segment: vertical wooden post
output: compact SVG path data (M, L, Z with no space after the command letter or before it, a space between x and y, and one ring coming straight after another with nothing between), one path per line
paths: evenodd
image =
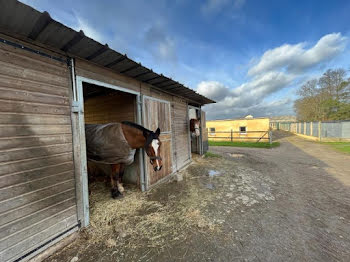
M268 135L269 133L269 143L271 146L272 142L272 132L270 129Z
M321 133L322 129L321 126L322 122L320 121L319 120L318 127L318 137L319 141L321 141L321 137L322 137Z
M233 140L233 132L231 128L231 143Z

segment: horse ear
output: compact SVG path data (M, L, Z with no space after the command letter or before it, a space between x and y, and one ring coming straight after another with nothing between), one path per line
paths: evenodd
M160 129L159 126L155 132L156 136L158 137L160 134Z

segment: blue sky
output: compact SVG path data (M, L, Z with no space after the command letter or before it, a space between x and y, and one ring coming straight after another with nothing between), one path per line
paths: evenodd
M311 78L320 76L326 69L342 67L350 70L350 25L349 21L350 1L297 1L275 0L265 1L255 0L175 0L171 1L159 0L137 1L132 0L114 1L89 1L77 0L73 1L25 0L23 2L41 11L48 11L53 18L76 30L82 29L87 35L102 43L108 43L110 47L122 53L126 53L129 57L158 72L170 77L203 94L216 100L217 104L206 106L208 119L217 119L241 117L251 113L254 117L264 116L293 114L293 101L296 97L296 90L302 83Z

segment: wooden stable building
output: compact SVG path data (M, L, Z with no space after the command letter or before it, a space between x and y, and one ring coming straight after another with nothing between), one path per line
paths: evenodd
M53 20L46 11L42 13L17 1L0 1L0 160L0 261L25 261L82 227L89 226L89 205L84 123L104 123L128 120L136 122L154 131L159 125L161 132L163 168L160 172L154 172L141 149L136 154L134 164L127 169L125 176L128 181L139 185L141 190L146 190L166 179L191 161L191 151L201 153L206 150L205 132L192 143L189 128L189 109L194 110L198 116L202 116L202 131L205 130L205 115L201 109L202 105L214 102L177 82L153 71L100 43Z

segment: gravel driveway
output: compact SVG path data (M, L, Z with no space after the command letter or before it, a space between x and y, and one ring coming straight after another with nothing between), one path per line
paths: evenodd
M245 260L268 261L350 261L350 156L336 152L327 146L300 138L285 132L275 132L273 136L281 141L281 147L268 150L245 148L213 147L209 150L227 156L235 156L235 161L241 166L249 167L276 182L272 187L275 199L251 211L244 217L246 230L242 234L241 258Z
M82 261L86 262L111 261L268 261L350 261L350 156L336 152L327 146L305 140L287 133L278 132L273 135L281 140L281 146L273 149L262 149L227 147L211 147L209 151L219 153L221 157L193 157L193 163L182 173L183 181L163 184L147 193L142 193L127 187L127 196L117 202L109 197L109 187L101 187L99 192L92 191L91 206L91 226L81 233L79 238L69 246L50 257L45 261Z

